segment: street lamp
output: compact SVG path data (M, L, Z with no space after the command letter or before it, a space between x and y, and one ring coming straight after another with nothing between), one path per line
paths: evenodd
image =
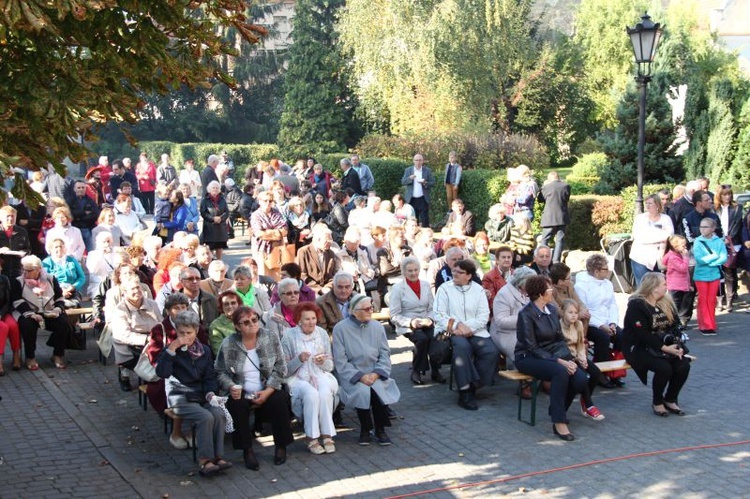
M638 145L637 154L637 188L636 209L637 213L642 213L644 209L643 200L644 162L646 107L647 84L651 79L651 67L659 41L663 32L661 25L653 23L649 15L645 12L640 21L634 28L626 27L633 49L638 70L635 80L639 85L640 104Z

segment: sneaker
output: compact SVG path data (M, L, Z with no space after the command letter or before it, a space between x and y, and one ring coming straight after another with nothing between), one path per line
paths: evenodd
M596 406L592 406L587 408L582 411L583 416L588 417L596 421L600 421L605 419L605 416L600 412Z
M188 441L181 437L174 438L171 435L169 439L171 445L175 448L179 450L184 450L189 448L189 446Z
M391 440L387 435L384 430L383 431L376 433L376 437L378 445L383 446L388 446L392 444Z
M361 446L367 446L371 444L372 439L372 435L370 431L366 430L361 430L359 438L358 443Z
M713 336L717 335L717 332L714 330L700 330L701 334L704 336Z

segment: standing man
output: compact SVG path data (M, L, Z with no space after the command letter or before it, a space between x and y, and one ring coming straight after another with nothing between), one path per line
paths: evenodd
M675 234L679 235L686 236L684 228L683 221L688 214L694 210L693 199L693 194L700 189L700 185L698 181L688 181L685 187L685 191L682 197L675 200L673 208L670 212L669 215L672 219Z
M452 206L453 201L458 198L458 192L462 169L461 165L458 162L458 154L454 151L449 152L449 161L446 166L444 180L446 191L447 205Z
M342 170L342 177L339 182L338 189L344 191L348 188L350 188L358 195L366 195L366 192L362 188L359 175L351 167L351 163L348 158L344 158L339 162Z
M99 208L92 198L87 195L87 184L83 181L77 181L74 187L75 197L67 199L73 218L72 225L80 230L86 248L89 252L94 249L94 242L92 236L92 230L97 225L97 221L99 214Z
M203 198L207 197L207 187L210 182L215 181L219 182L219 180L216 172L216 168L219 163L219 157L213 154L208 157L207 161L207 165L201 173L201 191L202 189L201 197Z
M431 170L427 167L423 166L424 160L422 154L416 154L413 159L413 166L406 168L400 183L406 187L404 198L414 209L417 217L422 227L429 227L429 214L430 192L435 183L435 178Z
M557 172L549 172L547 182L543 185L539 195L539 201L545 204L541 220L542 233L541 238L541 245L547 246L554 233L555 239L553 256L553 262L558 264L561 260L562 254L564 247L564 240L566 227L570 221L568 206L571 190L570 186L565 182L560 179Z
M170 190L176 188L178 181L178 176L175 167L169 163L169 156L166 152L161 155L161 162L157 169L157 180L159 184L167 186Z
M359 156L355 154L350 157L352 167L358 174L362 191L366 194L374 188L374 177L368 165L361 163Z

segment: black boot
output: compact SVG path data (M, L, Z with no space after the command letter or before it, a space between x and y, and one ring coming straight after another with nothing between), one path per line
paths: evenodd
M459 390L459 394L458 405L463 408L469 410L478 410L478 405L474 396L471 390L467 389L468 390Z
M251 470L258 471L259 469L259 463L251 447L243 451L243 456L245 467Z

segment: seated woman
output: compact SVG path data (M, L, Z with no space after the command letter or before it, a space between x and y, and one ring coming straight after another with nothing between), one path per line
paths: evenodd
M18 324L11 314L11 307L12 303L11 294L11 286L10 281L7 276L0 274L0 377L4 376L5 372L2 363L4 356L6 341L10 341L13 356L12 363L12 369L17 372L21 367L21 338Z
M341 402L356 409L361 427L358 445L366 446L372 442L371 432L374 426L377 443L382 446L391 445L391 440L385 432L385 427L391 426L388 414L389 405L398 402L400 393L395 381L391 376L391 367L390 352L384 328L379 322L372 320L373 309L371 299L358 294L349 301L349 317L337 323L333 330L333 349L334 363L339 383Z
M235 290L242 299L242 304L254 309L260 317L271 308L270 300L263 286L255 286L253 283L253 275L252 271L248 266L240 265L235 270L233 275L235 283Z
M140 220L136 212L132 210L132 201L131 197L124 194L119 194L115 200L115 215L116 225L120 228L122 235L122 242L124 246L130 245L132 238L138 231L143 229L144 225Z
M92 229L92 238L96 241L99 233L104 232L109 232L112 237L112 246L119 247L120 245L122 234L119 228L115 223L115 216L114 209L110 207L103 207L99 215L97 226Z
M431 228L422 228L418 231L413 248L413 255L419 259L420 263L420 279L424 280L429 282L429 274L430 262L437 258L434 248L433 232Z
M265 328L282 338L288 329L297 326L294 316L294 311L299 302L300 293L298 283L293 279L287 278L281 280L277 286L277 290L281 298L281 301L265 312L262 317L262 322Z
M113 237L111 233L107 231L101 231L95 235L95 249L89 252L86 261L86 266L89 272L89 284L87 294L93 297L102 281L115 269L114 257L115 253L113 249L114 247Z
M287 240L289 244L295 244L295 248L298 249L302 246L309 243L309 238L311 231L311 217L305 209L305 205L301 198L295 196L290 199L283 214L287 220L288 233Z
M528 279L536 274L531 268L523 266L517 269L510 277L510 281L497 293L493 302L493 316L489 331L493 342L505 357L507 369L513 369L514 361L514 356L517 340L517 322L519 313L529 302L529 298L525 288Z
M200 282L200 289L207 293L217 297L223 292L233 288L235 285L234 280L226 278L228 267L222 260L213 260L208 267L208 277L204 279Z
M594 343L594 362L611 361L611 343L616 350L621 350L620 344L622 331L617 325L619 318L619 310L615 299L614 288L610 279L610 271L608 261L605 255L597 253L588 257L586 261L586 272L578 272L574 288L582 303L586 306L590 313L589 326L587 330L587 339ZM606 388L624 387L624 383L618 378L608 379L604 376L599 382Z
M51 241L52 249L52 253L41 262L47 274L55 276L62 290L65 308L75 308L80 307L82 300L82 291L85 284L86 278L80 263L74 257L67 255L64 240L57 238Z
M162 314L155 302L145 296L141 281L133 274L123 278L118 287L122 294L122 299L111 314L107 312L109 319L109 326L112 333L115 356L115 361L120 367L120 388L124 391L131 391L130 372L136 365L142 350L148 341L151 330L162 321ZM110 291L117 289L113 287Z
M671 414L685 415L678 403L678 396L688 377L690 369L690 360L684 356L687 352L683 345L678 327L680 323L676 308L667 290L665 277L662 273L651 272L644 275L641 281L641 286L630 296L624 321L623 340L623 350L626 359L643 383L647 384L647 371L654 372L652 383L652 409L657 416L665 417Z
M382 297L386 295L388 287L398 282L402 281L401 269L400 265L402 260L411 255L411 249L406 244L403 227L398 226L394 226L388 229L388 243L382 247L377 252L377 264L379 271L379 282L378 289Z
M502 245L496 249L493 268L483 276L481 284L487 294L488 304L492 312L493 303L496 295L508 282L513 273L513 250L508 246Z
M281 265L281 278L284 279L290 278L297 281L300 293L299 296L299 302L315 302L317 298L316 292L307 285L302 279L302 272L300 267L297 263L292 262ZM280 300L278 293L278 289L274 289L271 294L270 301L271 305L276 305Z
M182 250L178 248L171 248L167 247L159 250L156 265L156 271L153 278L153 285L154 291L157 295L163 286L170 281L169 268L176 262L181 262L182 256Z
M561 328L565 337L570 351L579 367L588 373L588 387L581 393L580 402L583 415L597 421L605 419L597 407L593 404L592 395L596 387L601 372L594 362L589 362L588 358L587 343L585 336L585 331L582 323L578 318L579 305L575 300L565 299L559 307L561 316L560 321Z
M209 341L213 354L217 357L223 340L236 332L232 318L233 313L242 305L242 298L233 290L228 290L219 294L217 298L219 315L209 326Z
M294 311L294 321L297 326L287 330L282 339L282 346L288 369L287 383L291 392L292 410L303 422L310 452L316 455L335 452L335 445L332 437L336 435L333 419L333 411L337 404L338 383L332 373L333 367L333 359L331 351L330 340L326 331L316 325L322 316L321 309L314 303L306 302L296 307Z
M43 269L41 260L33 255L27 255L21 259L22 273L20 277L11 280L11 297L14 310L13 317L17 322L23 339L26 363L26 367L30 370L37 370L39 366L35 358L37 335L39 329L43 328L51 332L47 345L53 348L52 363L59 369L65 369L66 365L63 359L66 345L72 332L71 326L65 313L65 308L63 292L56 278L52 275L47 274Z
M190 309L177 314L174 321L177 336L161 351L156 364L156 374L165 380L165 389L169 407L188 423L196 425L196 440L200 476L211 476L232 467L232 463L223 459L226 420L224 412L218 405L212 402L219 387L210 348L200 342L197 338L200 321L197 314Z
M553 424L553 433L566 442L576 439L568 428L567 410L577 394L581 393L586 389L587 380L585 372L578 367L571 354L561 329L557 308L552 303L553 299L552 294L553 288L548 276L532 276L526 281L525 288L530 300L518 315L517 332L517 343L515 351L515 363L519 371L544 381L551 381L549 411Z
M50 256L52 253L52 242L57 239L62 239L65 244L66 254L75 258L76 260L81 261L86 249L80 229L71 225L72 216L68 207L61 207L54 210L52 216L55 226L48 231L45 237L45 249Z
M249 421L250 412L254 410L256 414L256 420L271 422L275 449L274 465L285 464L287 455L286 448L293 440L287 403L282 391L282 384L287 374L287 367L278 336L260 327L260 317L255 309L241 305L234 313L232 317L236 332L222 342L216 361L215 366L220 386L231 394L226 405L232 417L235 430L232 435L234 449L242 449L245 467L258 471L259 464L251 446L255 437L253 429Z
M401 272L405 279L392 287L389 306L391 321L395 326L397 334L406 336L415 346L412 363L411 381L416 385L423 385L422 374L431 368L431 379L438 383L445 383L445 379L439 371L448 349L447 342L437 340L434 335L433 298L429 283L419 279L420 263L416 257L410 256L401 261Z

